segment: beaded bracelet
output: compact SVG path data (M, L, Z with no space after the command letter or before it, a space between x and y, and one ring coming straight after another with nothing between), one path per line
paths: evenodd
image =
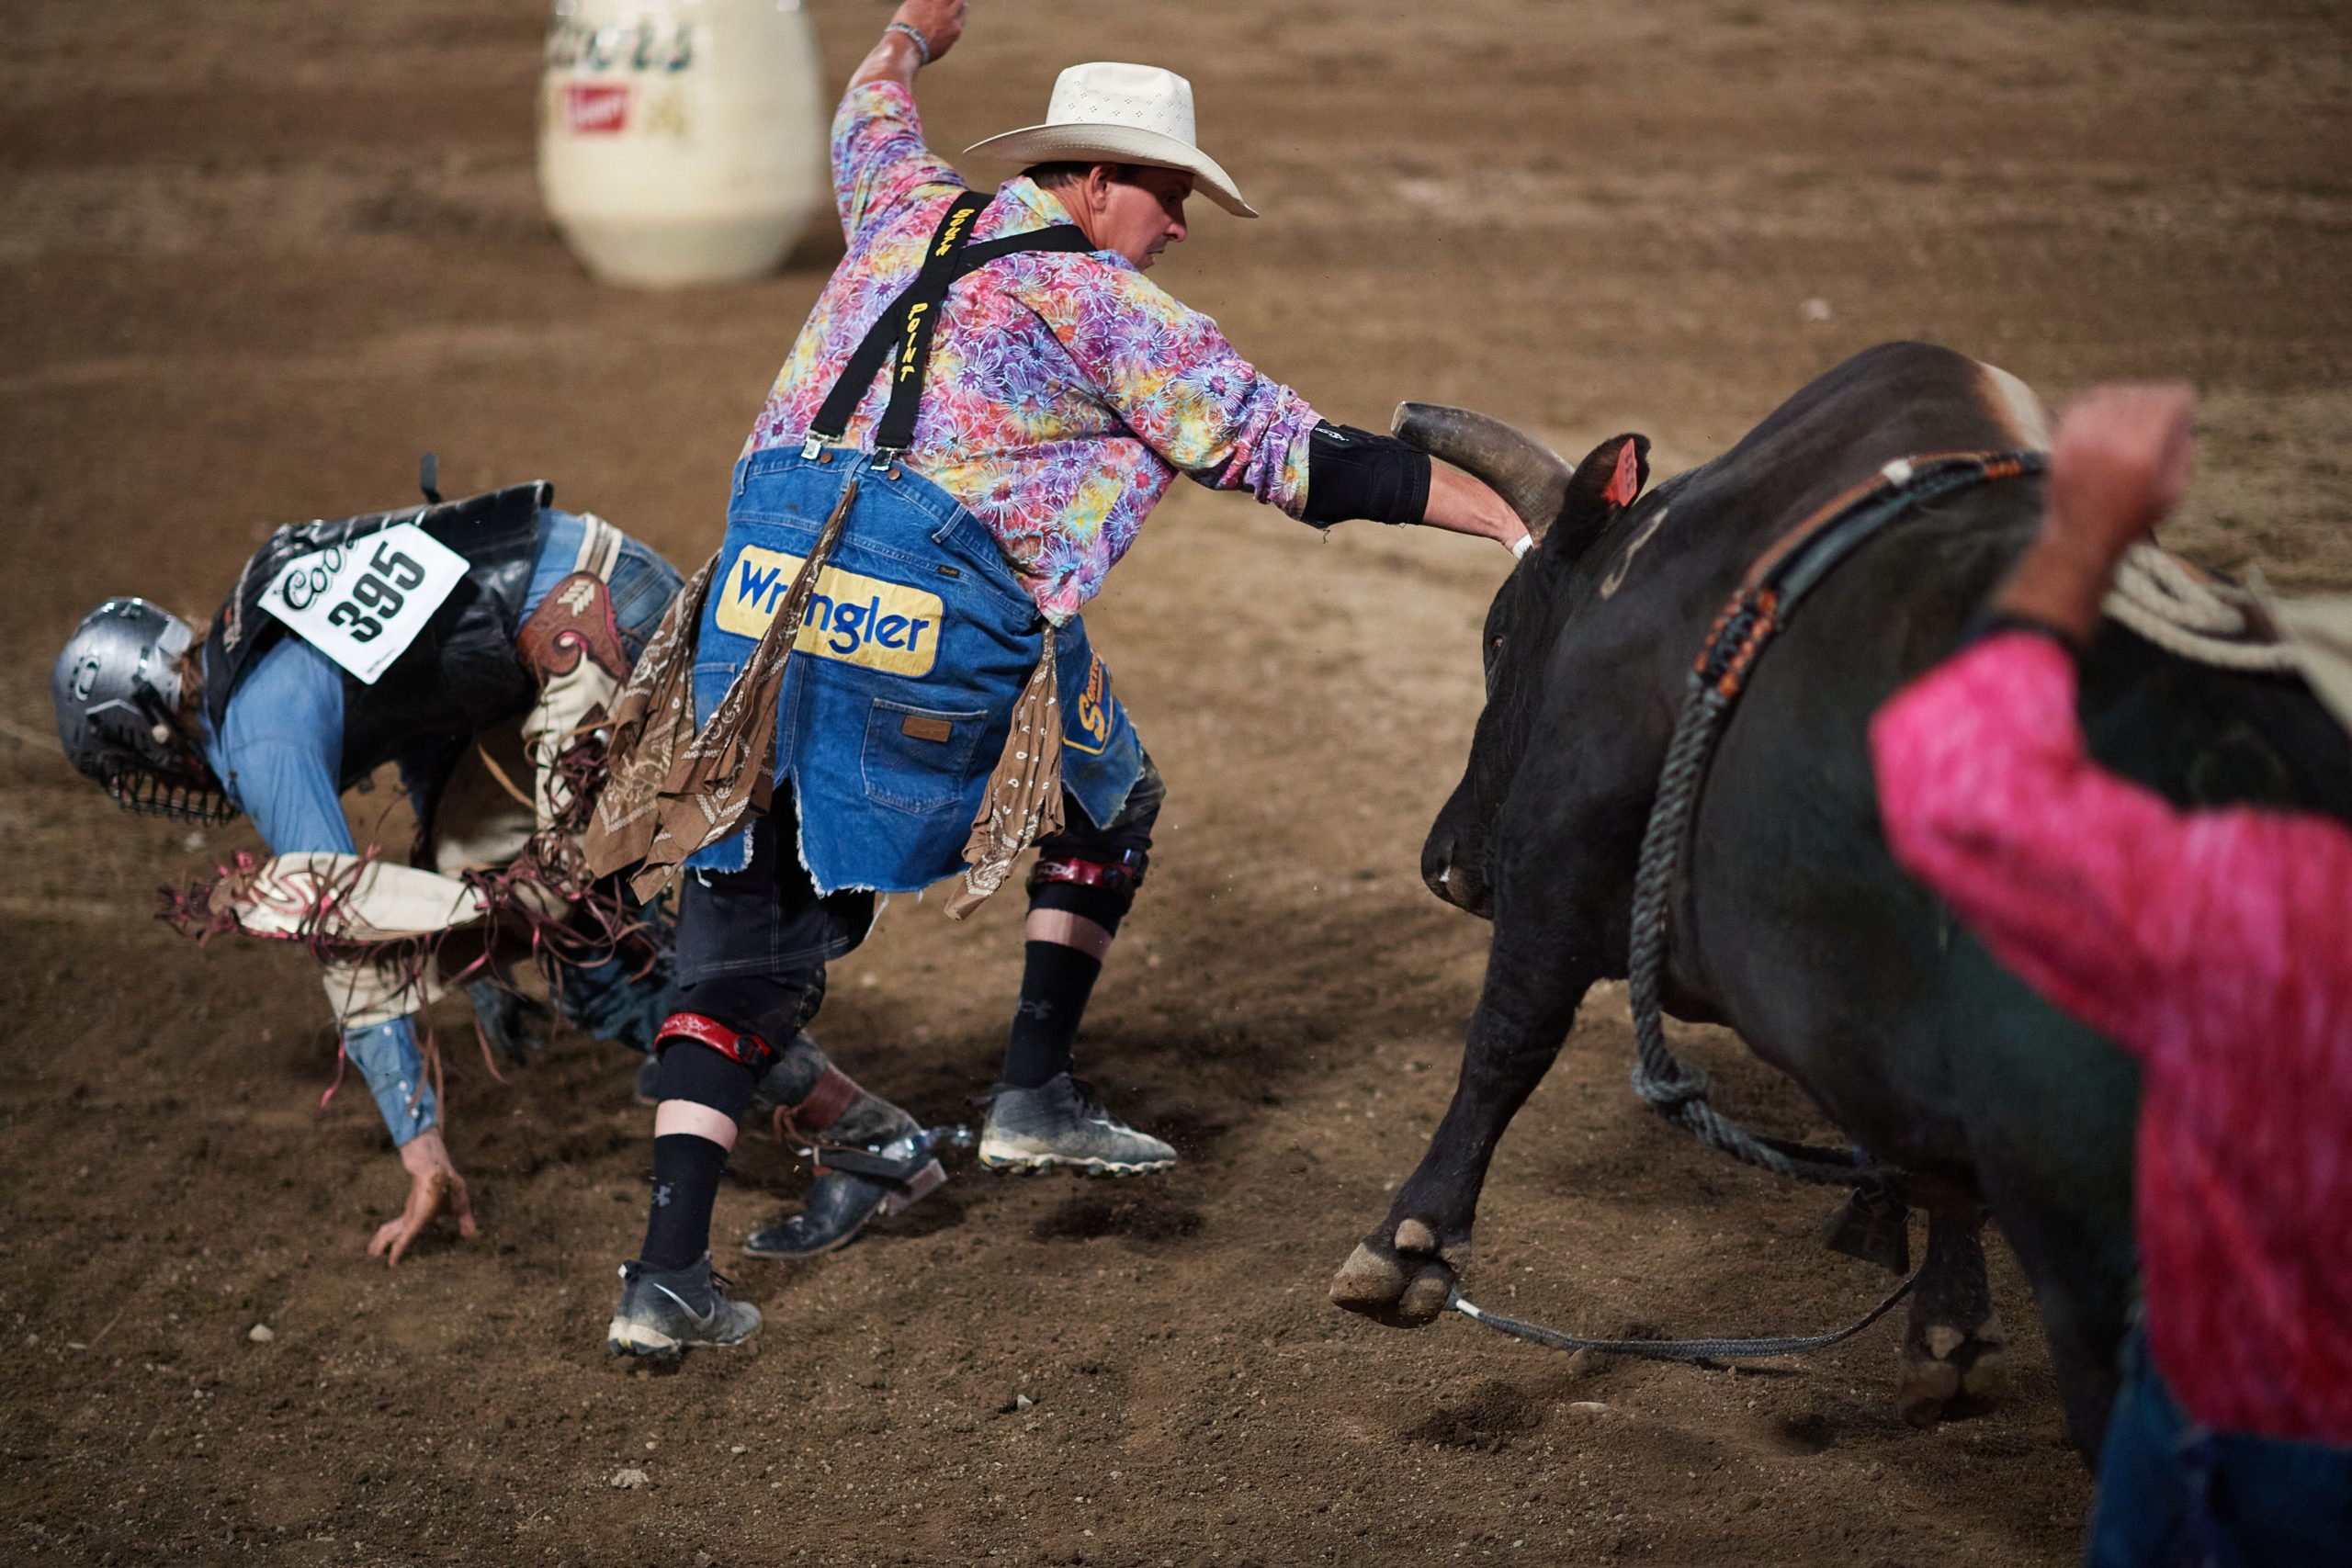
M926 38L922 31L911 25L902 21L893 20L885 26L884 33L897 32L904 34L912 42L918 52L921 65L927 66L932 61L932 50Z

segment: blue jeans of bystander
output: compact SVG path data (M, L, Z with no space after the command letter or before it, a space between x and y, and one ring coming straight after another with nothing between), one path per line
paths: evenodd
M2352 1561L2352 1449L2216 1431L2199 1427L2177 1404L2148 1353L2143 1332L2135 1330L2124 1348L2125 1379L2110 1417L2101 1458L2096 1504L2086 1551L2086 1568L2337 1568Z

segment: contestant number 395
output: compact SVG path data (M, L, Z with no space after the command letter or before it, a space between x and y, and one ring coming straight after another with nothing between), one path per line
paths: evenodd
M413 523L396 525L344 545L321 549L289 562L262 601L264 608L361 682L369 684L414 641L468 570L466 559Z
M356 642L368 643L382 634L384 617L397 616L405 603L407 593L425 581L425 569L405 552L379 544L364 570L348 583L345 596L326 609L327 624L344 628ZM306 610L332 587L345 567L344 550L334 547L290 570L280 590L289 609Z

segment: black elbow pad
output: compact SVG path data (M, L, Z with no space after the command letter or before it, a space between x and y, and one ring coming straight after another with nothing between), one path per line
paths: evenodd
M1310 434L1307 498L1303 520L1318 527L1354 518L1397 524L1417 524L1423 520L1430 489L1430 458L1395 437L1322 421Z

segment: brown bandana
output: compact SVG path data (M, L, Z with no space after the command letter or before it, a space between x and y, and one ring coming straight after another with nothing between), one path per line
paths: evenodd
M1054 632L1049 626L1045 632L1043 652L1014 706L1011 732L992 773L962 856L967 867L944 909L951 919L962 919L1001 886L1019 852L1041 837L1060 830L1064 821L1061 780L1062 723L1058 706Z

